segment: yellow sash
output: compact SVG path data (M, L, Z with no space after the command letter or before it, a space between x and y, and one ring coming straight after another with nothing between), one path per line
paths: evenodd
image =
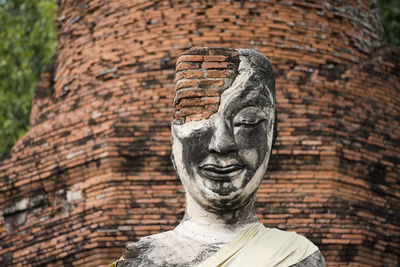
M299 235L294 232L287 232L276 229L265 228L261 223L256 223L245 229L239 236L217 252L217 253L207 259L197 267L215 267L219 266L228 267L241 267L245 266L258 267L286 267L299 262L318 250L314 244L304 237Z

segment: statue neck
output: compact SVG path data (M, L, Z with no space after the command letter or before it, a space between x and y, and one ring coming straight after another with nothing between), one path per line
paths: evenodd
M200 243L219 246L226 244L233 240L236 236L250 225L258 222L253 205L254 203L254 198L248 203L239 209L234 211L216 214L208 211L203 208L188 195L187 196L187 202L185 215L182 221L173 231L179 235L185 236Z
M254 205L254 197L246 204L238 209L230 211L223 211L225 212L217 211L214 213L204 209L204 208L195 201L193 199L188 193L186 196L186 208L185 215L183 221L189 221L193 223L199 224L210 225L220 225L225 228L229 228L233 229L258 222L255 212Z

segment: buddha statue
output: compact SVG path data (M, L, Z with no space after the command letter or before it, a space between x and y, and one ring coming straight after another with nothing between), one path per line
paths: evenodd
M120 260L115 263L117 267L134 266L195 266L204 267L229 266L325 266L324 259L316 246L304 237L294 233L266 227L258 221L254 208L255 194L265 174L274 141L277 133L276 120L276 105L274 76L271 64L265 56L251 49L209 48L192 48L181 55L177 60L175 81L174 116L171 124L172 144L172 161L186 192L186 211L181 223L173 230L158 234L144 237L137 242L129 244Z

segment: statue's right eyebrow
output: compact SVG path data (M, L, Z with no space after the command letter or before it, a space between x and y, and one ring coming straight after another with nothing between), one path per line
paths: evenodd
M221 112L225 114L233 115L240 111L242 109L249 106L271 106L271 104L269 98L262 93L261 93L260 89L255 89L250 86L249 86L242 90L241 90L240 94L235 95L229 102ZM252 92L258 92L260 93L259 97L255 98L247 98L246 100L246 95L247 95ZM260 101L264 101L265 104L261 104L262 102Z
M244 86L244 89L240 91L242 91L244 95L245 96L251 92L253 91L257 91L259 93L260 97L263 96L264 96L266 100L266 104L269 106L272 106L271 100L269 96L270 96L271 93L266 82L262 79L259 80L261 81L256 82L256 86L254 86L255 81L252 81L251 78L252 78L257 74L253 74L248 80Z

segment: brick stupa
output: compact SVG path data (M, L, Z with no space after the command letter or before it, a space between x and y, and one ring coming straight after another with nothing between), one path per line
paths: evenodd
M400 49L382 44L382 29L376 8L370 1L187 1L134 1L60 0L57 13L58 47L53 63L49 65L36 89L32 110L30 131L12 148L11 156L0 162L0 262L8 266L99 266L108 264L119 257L127 242L136 240L140 237L172 229L179 223L184 211L183 190L170 161L170 136L169 125L173 114L174 78L176 58L185 50L194 46L246 48L255 48L270 58L276 74L276 90L278 106L278 136L266 176L257 195L257 211L260 221L266 225L303 234L320 247L328 266L395 266L400 260L400 62ZM217 63L212 70L219 71Z

